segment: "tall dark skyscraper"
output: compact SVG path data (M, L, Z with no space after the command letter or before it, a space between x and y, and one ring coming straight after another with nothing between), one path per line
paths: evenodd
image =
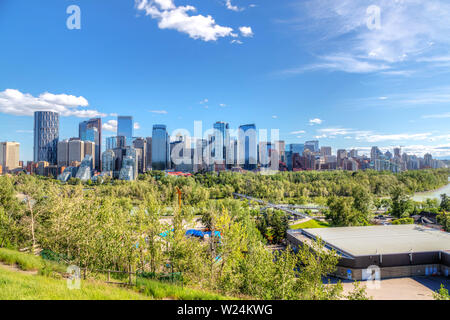
M239 127L239 164L243 164L244 170L253 170L257 168L257 149L256 128L255 124L246 124L248 125L243 125Z
M45 161L56 166L57 162L57 148L59 137L59 114L55 112L45 111L39 111L34 113L34 162Z
M79 124L79 136L80 140L85 141L90 141L95 143L95 167L97 170L101 170L101 164L102 142L102 122L101 118L95 118L87 121L84 121Z
M167 132L166 125L154 125L152 132L152 170L164 170L169 169L170 159L169 137Z
M133 117L129 116L118 116L117 136L123 136L126 138L126 142L127 146L131 146L132 145L133 137Z

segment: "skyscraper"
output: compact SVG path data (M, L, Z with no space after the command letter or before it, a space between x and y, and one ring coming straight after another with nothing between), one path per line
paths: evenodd
M117 136L124 136L126 139L126 143L127 147L132 145L133 137L133 117L129 116L118 116Z
M154 125L152 132L152 166L153 170L165 170L169 168L170 159L169 138L168 133L165 125Z
M100 171L101 169L101 163L102 141L102 122L101 118L94 118L87 121L84 121L79 124L79 138L83 141L90 141L95 143L95 157L93 157L95 162L95 168Z
M152 166L152 137L147 137L146 139L147 147L146 164L146 169L150 170Z
M133 142L133 147L141 151L136 154L137 155L138 167L138 171L139 173L143 173L146 171L147 167L147 158L146 160L147 154L147 140L144 138L136 138Z
M2 167L4 171L13 170L17 168L19 168L19 152L20 144L16 142L3 142L1 143L0 144L0 164Z
M320 148L320 150L321 156L325 157L327 156L331 156L332 154L332 148L327 146L324 146Z
M257 165L257 147L256 132L256 128L255 124L246 124L248 125L243 125L239 127L239 164L243 164L244 170L252 170L256 169Z
M45 111L38 111L34 113L34 162L46 161L51 164L57 164L57 146L59 138L59 114L55 112Z
M311 141L306 141L304 145L304 148L309 150L314 153L320 151L319 148L319 142L318 140L315 140Z
M225 122L218 121L213 125L214 131L214 139L212 149L214 160L217 161L226 160L226 155L227 147L229 147L229 124Z
M289 151L293 154L297 153L301 156L302 156L305 149L305 148L304 144L290 144L289 147Z

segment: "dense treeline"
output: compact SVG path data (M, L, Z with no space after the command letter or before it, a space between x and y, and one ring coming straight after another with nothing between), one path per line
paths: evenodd
M333 251L324 250L321 243L316 244L315 253L308 248L300 248L296 254L289 249L275 253L265 248L266 241L258 229L259 220L255 218L256 212L245 202L233 199L210 201L208 197L201 197L196 206L191 206L187 189L191 187L203 189L192 180L153 179L130 182L117 182L101 185L62 185L56 181L24 175L16 177L0 177L0 245L17 249L27 247L33 251L37 247L49 250L68 264L75 264L92 272L99 269L140 270L150 273L182 272L184 284L232 295L269 299L312 299L365 298L364 291L358 288L348 296L344 296L341 284L325 285L321 279L334 270L338 259ZM184 230L195 223L194 218L195 214L201 214L204 222L211 230L220 232L220 236L213 236L205 241L186 236ZM185 204L180 208L174 199L175 189L168 190L177 184L184 190Z
M289 249L275 254L266 248L266 243L281 243L289 223L284 212L252 206L246 201L233 199L233 191L276 202L306 203L311 202L328 205L329 209L325 214L333 226L367 225L374 208L384 207L400 218L412 215L410 192L434 189L448 183L449 170L425 170L398 174L372 172L311 172L279 173L272 175L226 173L197 175L185 178L172 177L156 171L141 176L134 182L104 180L95 183L72 180L67 185L51 179L24 175L0 177L0 247L25 248L39 247L53 252L64 261L90 270L103 269L126 270L130 267L152 273L182 272L185 284L217 291L226 294L241 295L267 299L324 299L343 298L340 285L324 286L321 278L333 271L338 260L334 252L322 250L319 243L315 254L305 247L295 254ZM220 231L220 237L211 236L207 241L186 237L185 230L196 225L200 216L202 224L212 231ZM176 188L182 191L182 207L178 206ZM363 291L357 288L352 298L364 297ZM443 224L448 224L448 215L442 215ZM448 199L444 198L443 206L448 206ZM422 206L436 207L431 202Z

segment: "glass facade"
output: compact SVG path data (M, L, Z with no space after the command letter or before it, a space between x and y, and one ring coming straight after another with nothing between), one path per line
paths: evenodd
M212 151L212 155L215 161L219 161L223 160L223 161L227 159L226 155L227 149L229 146L229 124L225 122L217 122L213 125L214 131Z
M255 124L249 124L247 125L243 125L239 127L239 164L243 164L243 168L246 170L252 170L256 169L257 165L257 145L256 128Z
M87 121L84 121L79 124L79 136L80 140L85 141L90 141L95 143L95 168L100 171L101 167L101 163L102 141L102 123L101 118L95 118Z
M34 162L46 161L50 164L55 165L57 164L57 148L59 137L59 114L55 112L45 111L39 111L34 113Z
M122 136L126 138L126 145L128 146L132 146L133 138L133 117L129 116L119 116L118 119L117 136Z
M298 153L300 156L303 155L304 149L305 149L305 145L303 144L290 144L289 147L289 151L293 154Z
M166 127L165 125L154 125L152 132L152 170L165 170L169 169L170 157L169 138Z

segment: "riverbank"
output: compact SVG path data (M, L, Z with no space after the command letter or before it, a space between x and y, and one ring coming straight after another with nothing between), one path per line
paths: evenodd
M426 199L436 199L440 201L440 198L441 194L445 194L450 195L450 177L448 178L449 183L445 186L435 190L425 192L421 192L415 193L412 199L419 202L426 201Z

